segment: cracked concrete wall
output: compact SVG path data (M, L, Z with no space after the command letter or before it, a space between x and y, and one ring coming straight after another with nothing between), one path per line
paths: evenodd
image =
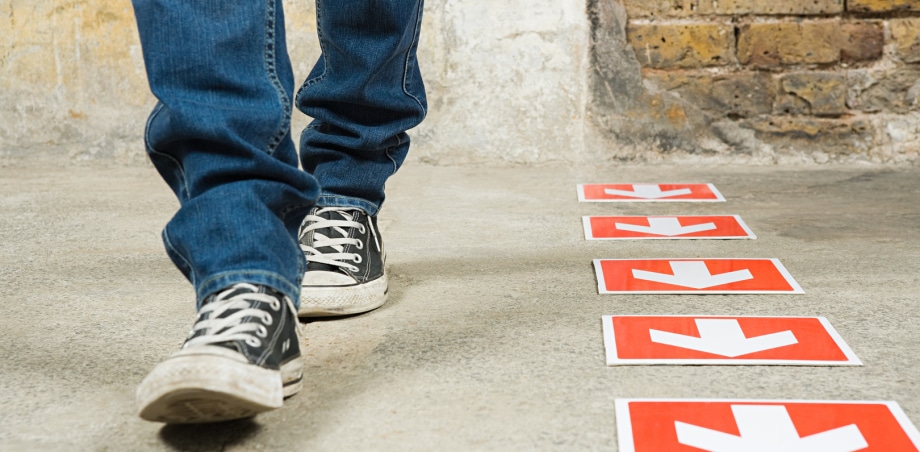
M589 40L584 4L579 1L517 0L496 3L486 0L427 0L419 56L429 93L430 112L426 122L411 134L416 143L412 158L434 163L509 162L521 163L571 159L583 146ZM132 163L145 161L141 136L146 117L155 102L148 90L130 0L0 0L0 158L11 159L38 156L72 160L103 159ZM319 55L313 1L285 0L289 48L297 78L303 80ZM309 120L299 113L294 119L295 135Z

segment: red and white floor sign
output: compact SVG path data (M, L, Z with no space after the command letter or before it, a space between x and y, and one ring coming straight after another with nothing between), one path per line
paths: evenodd
M646 239L755 239L756 237L738 215L713 215L709 216L589 216L582 217L586 240L623 240Z
M805 293L777 259L595 259L594 264L598 282L598 289L600 294L749 294L772 293Z
M713 184L578 184L578 194L580 202L725 202L724 198Z
M862 365L860 361L826 319L821 317L678 316L602 316L607 365L662 364L719 365Z
M920 451L920 434L896 402L830 401L716 400L616 399L617 434L620 452L673 452L688 451L751 452L781 451L786 452L849 452L854 451L887 452Z

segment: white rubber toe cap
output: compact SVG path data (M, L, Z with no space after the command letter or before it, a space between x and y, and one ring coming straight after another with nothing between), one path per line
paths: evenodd
M304 275L302 286L339 286L352 285L356 283L354 279L341 273L324 271L307 271Z

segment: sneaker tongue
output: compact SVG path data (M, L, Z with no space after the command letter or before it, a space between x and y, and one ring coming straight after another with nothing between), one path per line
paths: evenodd
M230 292L222 298L231 298L238 295L246 293L256 293L251 288L243 286L238 285L231 287Z
M354 221L354 216L351 212L337 211L328 211L317 214L319 216L331 220L339 220ZM313 231L314 237L314 242L317 234L324 236L330 239L334 239L346 237L333 227L317 229ZM308 262L307 270L313 270L337 272L341 270L339 267L321 263L313 262ZM316 247L314 243L315 249L323 254L340 253L344 250L342 246L332 247L334 246Z
M346 237L334 227L315 229L314 232L314 243L318 234L330 239L337 239ZM331 220L341 220L352 221L353 217L354 216L345 212L335 211L327 211L318 216ZM323 253L341 253L344 248L340 245L336 246L315 247L317 250Z
M214 294L206 299L202 307L219 300L224 300L232 298L242 294L255 293L259 292L257 287L255 291L253 286L239 284L226 288ZM215 328L207 328L209 329L202 330L197 334L198 336L202 335L213 334L217 332ZM230 344L216 344L235 350L240 351L236 345ZM214 313L213 312L208 315L211 319ZM235 311L229 311L224 313L225 315ZM269 290L266 286L265 290Z
M340 272L341 270L340 268L330 265L321 263L313 262L308 262L307 270L314 271Z
M349 221L353 221L354 220L354 216L352 213L343 211L339 211L335 213L337 213L342 216L345 220Z
M243 285L238 284L222 290L207 298L204 304L207 304L216 300L219 298L224 299L228 299L244 293L253 293L257 292L250 287Z

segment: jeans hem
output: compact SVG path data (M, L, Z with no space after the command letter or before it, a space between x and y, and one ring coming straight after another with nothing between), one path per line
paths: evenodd
M280 292L291 299L298 308L300 304L300 285L299 281L295 284L286 278L274 272L258 270L240 270L218 273L204 281L196 287L196 308L200 309L204 299L217 292L238 283L248 283L268 286Z
M370 216L374 216L378 214L380 206L360 198L351 197L325 193L321 193L315 204L320 207L339 207L356 208L360 209Z

